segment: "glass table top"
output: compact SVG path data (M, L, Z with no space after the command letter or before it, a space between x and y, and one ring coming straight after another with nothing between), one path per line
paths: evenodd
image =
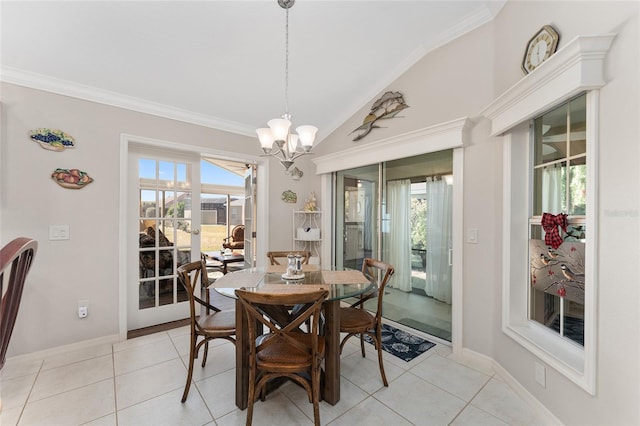
M250 268L226 274L208 287L213 288L222 295L235 298L235 290L241 288L252 291L264 293L293 293L301 291L324 289L330 291L327 300L337 300L360 295L367 292L376 287L375 281L367 277L360 271L344 268L321 268L317 265L303 265L302 276L294 279L287 278L285 265L272 265L265 268Z

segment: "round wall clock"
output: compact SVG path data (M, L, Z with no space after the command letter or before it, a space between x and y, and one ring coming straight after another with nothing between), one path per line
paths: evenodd
M559 39L558 33L549 25L545 25L530 39L527 45L521 68L528 74L538 67L556 51Z

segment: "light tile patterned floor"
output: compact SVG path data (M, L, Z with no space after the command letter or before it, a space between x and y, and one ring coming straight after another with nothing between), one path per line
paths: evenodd
M20 425L121 425L244 425L247 412L236 409L234 401L234 346L224 340L211 344L207 366L203 368L196 364L193 384L186 404L179 403L185 381L189 337L187 327L137 338L113 345L103 345L38 360L10 359L2 372L1 393L3 406L0 421L1 426ZM356 344L348 343L341 359L341 400L334 406L321 402L320 412L322 424L345 425L540 425L531 408L522 401L500 379L469 368L450 359L450 349L440 344L408 363L385 353L385 368L390 387L382 386L375 353L371 345L367 345L367 357L363 359ZM304 425L313 423L312 407L302 389L290 383L283 386L255 406L254 425Z

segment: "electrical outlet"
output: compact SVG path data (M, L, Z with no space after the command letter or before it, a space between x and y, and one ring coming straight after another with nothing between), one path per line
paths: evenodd
M78 308L78 317L81 318L86 318L88 315L88 307L83 305L80 305Z
M70 225L49 225L49 240L70 240Z
M546 371L545 367L541 364L537 362L535 362L535 379L536 381L541 387L546 388Z

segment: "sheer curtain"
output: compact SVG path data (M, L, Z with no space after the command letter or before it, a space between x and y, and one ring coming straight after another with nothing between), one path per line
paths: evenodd
M427 231L426 278L425 291L427 295L439 300L450 304L452 300L451 295L451 276L450 253L452 246L452 185L448 185L445 180L428 180L426 184L427 215Z
M389 213L389 229L388 256L388 262L394 266L395 272L393 278L388 284L394 288L407 292L411 292L411 230L410 226L411 222L411 182L409 179L387 181L387 210Z
M564 177L563 168L561 167L544 167L542 175L542 186L543 190L542 199L542 212L557 214L563 211L562 205L563 197L562 185Z

